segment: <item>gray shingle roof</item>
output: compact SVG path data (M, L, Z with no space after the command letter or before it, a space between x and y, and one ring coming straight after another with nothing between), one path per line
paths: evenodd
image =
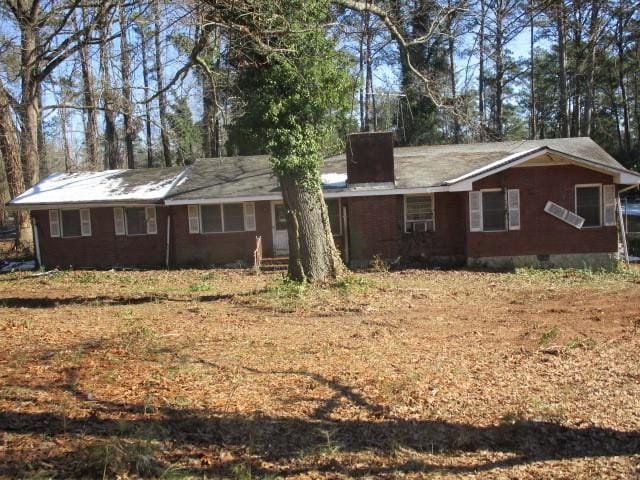
M609 167L624 168L589 137L576 138L432 146L404 147L394 149L395 174L396 178L395 188L401 189L422 188L436 186L515 154L526 152L536 148L546 147L569 155L586 159ZM169 195L168 200L179 201L241 197L278 196L280 192L277 180L271 172L268 155L258 156L232 157L217 159L201 159L188 169L183 180ZM346 156L343 154L327 158L321 170L323 174L346 174ZM333 192L358 190L363 187L350 185L344 188L326 189Z
M218 201L236 198L280 198L280 190L277 180L271 171L268 155L200 159L182 171L181 167L131 170L116 170L100 172L62 173L51 175L29 190L11 201L9 205L25 207L59 203L160 202L163 198L169 202L188 203L192 201ZM625 170L619 163L591 139L583 137L575 138L432 146L394 148L396 184L356 185L345 185L339 180L346 177L346 155L339 155L327 158L321 170L331 184L325 191L339 193L344 191L408 189L436 187L480 169L492 167L493 163L544 147L610 168Z
M593 161L605 166L623 169L621 165L594 141L587 137L576 138L536 140L432 146L403 147L394 149L396 188L404 189L437 186L512 155L529 151L536 148L546 147L570 155ZM331 158L346 161L346 155Z

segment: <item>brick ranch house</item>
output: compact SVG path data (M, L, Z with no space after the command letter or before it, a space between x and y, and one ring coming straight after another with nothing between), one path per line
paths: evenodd
M523 265L542 266L611 267L618 257L617 204L619 190L640 183L640 175L623 167L589 138L576 138L458 145L393 148L391 133L350 135L346 154L327 158L322 170L322 182L335 240L346 261L353 266L366 264L375 256L434 264L452 264L506 268ZM8 203L8 207L29 209L34 221L39 258L46 267L189 266L252 262L257 237L261 238L264 256L286 256L288 252L285 209L278 183L272 174L266 155L200 160L188 167L53 174Z

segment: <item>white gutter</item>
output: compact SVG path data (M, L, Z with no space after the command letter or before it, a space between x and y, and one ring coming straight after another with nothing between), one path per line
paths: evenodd
M153 200L142 200L136 203L135 201L124 201L120 203L116 202L102 202L98 201L79 203L65 202L67 203L44 203L22 204L13 204L9 203L5 204L5 209L8 211L25 210L44 210L66 208L72 209L89 208L105 208L122 207L163 206L162 199L157 199Z
M357 197L412 194L431 193L449 191L446 187L437 186L435 187L401 188L395 188L364 190L352 191L348 190L332 191L323 191L324 198L340 198ZM164 205L171 206L190 205L194 204L207 205L258 201L281 200L283 199L281 194L268 194L270 195L211 198L202 198L171 200L165 200Z
M479 168L471 172L462 175L453 179L443 182L443 185L449 185L461 182L462 181L480 175L485 172L494 170L494 169L504 165L507 165L523 157L529 157L535 153L535 156L549 149L545 147L536 147L536 148L510 155L494 162Z

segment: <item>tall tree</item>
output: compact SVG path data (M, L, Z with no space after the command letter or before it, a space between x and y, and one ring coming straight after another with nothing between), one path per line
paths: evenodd
M83 6L79 0L53 0L49 2L42 2L38 0L3 0L6 8L1 11L19 32L20 70L19 78L20 88L19 98L14 98L4 85L0 85L2 97L8 100L14 114L18 117L20 128L11 133L19 140L21 169L7 169L7 176L22 174L22 178L11 178L10 184L28 187L38 181L40 159L39 148L42 143L40 132L41 128L41 105L42 85L59 66L81 49L83 45L94 43L99 40L93 35L95 26L109 13L113 5L109 0L88 7ZM89 8L88 23L79 29L73 29L73 21L77 11L85 8ZM17 242L25 241L30 235L25 232ZM29 228L28 221L19 228ZM7 124L11 128L17 128L16 124Z
M100 60L101 80L102 97L104 116L104 162L105 168L112 169L122 168L124 166L120 155L119 142L119 137L116 124L117 100L117 95L112 85L110 64L111 50L110 51L111 44L109 40L110 34L111 22L107 18L101 26Z
M122 84L122 99L121 103L124 122L124 137L127 156L127 166L130 170L135 168L135 155L134 144L137 133L133 116L134 111L131 90L131 73L130 50L127 32L129 25L125 2L120 2L119 7L120 53L120 57Z
M98 155L98 133L96 101L93 68L91 57L90 46L84 43L79 50L80 63L82 76L82 87L84 107L84 132L87 161L91 169L96 170L99 168ZM86 7L81 14L81 23L76 19L76 29L88 24Z
M164 76L161 34L162 36L162 24L160 10L160 0L152 0L153 4L153 8L154 24L155 28L154 33L155 55L155 71L160 122L160 132L164 162L166 166L171 166L172 162L169 135L168 133L167 110L167 105L164 81Z
M10 196L14 197L22 193L25 188L22 165L20 159L20 152L16 126L14 120L14 115L11 106L11 101L3 84L0 78L0 156L3 161ZM32 244L32 234L28 212L21 210L15 211L16 237L16 248L21 250L31 248Z
M279 180L288 212L288 225L290 254L289 275L298 280L322 281L338 275L343 267L331 234L327 209L322 196L319 169L323 156L323 143L337 116L347 114L351 87L344 58L335 52L335 44L320 27L309 28L327 22L328 4L321 0L286 0L278 6L284 11L288 30L270 39L268 50L262 42L254 45L253 62L241 70L239 84L247 102L251 107L238 122L238 127L263 132L264 145L271 155L273 169ZM253 18L272 18L274 10L261 12Z
M148 60L148 52L147 54L148 43L147 20L144 15L144 12L139 12L139 20L136 24L136 28L140 39L140 43L142 70L143 85L145 98L150 98L150 93L149 71ZM153 167L153 147L150 102L144 102L145 116L145 139L147 158L147 168Z
M558 62L559 107L560 136L565 137L569 137L569 120L568 105L567 82L567 58L566 54L567 36L566 24L567 20L566 13L566 8L563 0L556 3L555 14L557 30L556 29L557 40Z

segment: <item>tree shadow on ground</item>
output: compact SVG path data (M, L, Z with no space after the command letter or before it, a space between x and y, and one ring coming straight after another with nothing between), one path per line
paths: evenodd
M74 383L37 387L44 389L63 390L91 409L91 415L79 417L66 416L60 413L29 413L18 408L0 411L0 431L4 434L31 434L55 441L60 435L66 438L119 439L130 442L161 442L166 453L158 462L165 470L174 462L182 463L185 452L197 452L229 450L245 455L247 459L261 459L251 469L253 475L299 475L313 471L359 476L435 470L463 474L548 460L561 460L585 457L605 457L640 454L640 431L627 432L601 427L579 428L552 422L515 418L497 425L482 426L427 419L412 420L387 415L383 406L373 404L348 385L305 371L273 372L253 372L257 374L302 375L333 390L334 395L326 399L311 415L303 417L279 417L260 414L241 415L218 411L171 407L158 407L151 415L143 414L147 409L142 405L95 399L78 389ZM326 451L329 442L342 454L370 453L392 459L399 448L422 454L431 453L449 455L462 452L498 452L509 454L508 458L471 466L460 463L443 466L420 460L397 459L379 465L345 462L331 456L321 461L313 453ZM6 449L0 475L20 476L39 463L65 476L77 476L82 470L83 451L71 450L53 457L46 454L39 459L10 457ZM190 465L184 470L196 475L217 475L229 473L230 462ZM362 418L339 419L333 414L340 401L348 401L363 411Z
M166 301L177 302L189 302L193 301L206 302L214 302L228 300L239 297L254 295L260 292L240 293L227 293L203 295L171 296L162 293L140 296L112 296L108 295L90 296L56 297L10 297L0 298L0 307L13 308L28 308L39 309L73 305L100 306L137 305L162 302Z

